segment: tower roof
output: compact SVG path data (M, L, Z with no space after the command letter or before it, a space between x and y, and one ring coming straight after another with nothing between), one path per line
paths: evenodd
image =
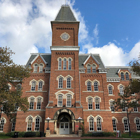
M73 13L71 9L68 5L64 5L62 6L61 7L61 8L58 13L55 19L55 21L57 21L64 22L62 21L71 22L76 22L77 21L76 18L75 18Z

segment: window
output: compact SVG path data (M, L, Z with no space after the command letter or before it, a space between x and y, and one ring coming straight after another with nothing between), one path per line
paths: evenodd
M71 88L71 78L69 76L67 79L67 88Z
M124 129L125 131L129 131L128 123L128 119L124 119Z
M39 67L39 72L42 73L43 71L43 64L40 64Z
M63 88L63 78L61 76L59 79L59 83L58 88Z
M4 124L5 122L3 118L0 120L0 132L3 132Z
M69 93L67 96L67 107L71 107L71 95Z
M113 101L110 101L110 107L111 111L114 111L114 108Z
M116 131L117 129L116 123L116 119L112 119L113 131Z
M30 100L29 109L34 109L34 98L31 98Z
M136 107L134 107L134 112L138 112L138 108Z
M87 91L91 91L91 82L89 80L87 83Z
M62 68L61 69L62 65L62 61L60 57L58 63L58 69L61 70Z
M36 81L32 81L31 87L31 91L35 91L36 85Z
M95 100L95 109L100 109L100 102L98 97L96 97Z
M126 71L126 75L125 73L126 77L126 80L129 80L129 75Z
M42 91L43 83L42 81L39 81L38 90L41 91Z
M96 65L93 65L92 70L93 73L96 73Z
M94 91L98 91L98 82L96 80L94 83Z
M40 125L40 118L38 117L36 117L35 124L35 131L39 131Z
M124 74L125 73L121 72L121 80L124 80Z
M41 97L37 98L37 109L41 109L41 98L39 98Z
M63 69L66 70L66 58L64 58L63 65Z
M68 69L71 70L71 59L69 57L68 64Z
M58 107L62 107L63 103L63 95L59 94L61 95L58 95Z
M37 72L38 68L38 64L35 64L34 67L34 72Z
M138 117L136 120L136 127L137 131L140 131L140 119Z
M92 98L88 98L88 109L93 109L93 103Z
M19 106L18 105L16 102L15 107L15 111L17 111Z
M21 85L19 83L16 87L16 90L19 91L21 90Z
M32 129L32 121L33 121L32 117L30 117L28 118L27 127L27 131L31 131Z
M101 131L102 130L101 127L101 118L99 116L97 119L97 131Z
M87 68L87 73L91 73L91 67L88 63Z
M94 131L94 119L95 118L91 117L89 119L89 131Z
M123 95L124 93L123 86L121 85L120 84L119 89L120 95Z
M15 129L16 119L13 119L12 124L11 132L12 130L12 132L16 130Z
M112 87L110 84L108 87L109 95L112 95L113 94Z

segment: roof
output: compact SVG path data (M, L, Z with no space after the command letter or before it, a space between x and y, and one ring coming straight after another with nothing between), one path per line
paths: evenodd
M73 13L71 9L68 5L64 5L62 6L61 7L61 8L58 13L55 19L55 21L62 21L65 22L63 21L70 22L76 22L77 21L76 18L75 18Z

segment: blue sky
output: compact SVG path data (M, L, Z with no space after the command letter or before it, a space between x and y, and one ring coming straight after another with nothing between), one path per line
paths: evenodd
M124 66L128 64L133 58L137 59L139 55L140 49L140 0L67 0L67 4L69 4L75 16L80 22L79 39L80 53L96 53L100 54L101 58L106 66ZM51 39L51 34L52 36L50 21L54 20L62 4L65 4L65 0L0 0L0 8L2 12L0 14L0 46L6 46L11 48L15 53L13 57L14 63L25 65L30 56L30 53L50 53Z

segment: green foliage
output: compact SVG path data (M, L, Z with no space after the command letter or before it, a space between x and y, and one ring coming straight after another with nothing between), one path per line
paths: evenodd
M81 135L83 136L81 137L108 137L113 136L111 137L116 137L116 132L90 132L86 134Z
M36 132L25 132L24 137L35 137L36 136Z
M0 133L0 136L5 136L7 134L3 133Z
M134 132L131 133L131 138L140 138L140 133ZM123 133L121 137L124 138L130 138L129 133Z

